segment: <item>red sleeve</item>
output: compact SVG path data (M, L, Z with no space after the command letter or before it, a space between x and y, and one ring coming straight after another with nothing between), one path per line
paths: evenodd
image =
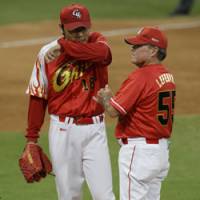
M63 38L59 39L58 42L61 46L62 50L68 55L78 60L84 60L101 63L105 65L109 65L111 63L112 59L112 55L109 47L106 41L105 37L100 34L95 32L96 33L92 33L89 39L88 43L73 42L65 39Z
M139 98L140 100L142 99L142 95L144 91L145 85L146 84L145 79L142 75L141 77L141 73L133 73L125 80L118 91L115 96L111 98L110 103L113 107L123 115L127 114L138 102Z
M44 121L45 112L47 104L47 100L40 98L39 98L35 96L30 96L29 104L28 117L28 126L26 136L25 136L29 142L30 141L37 142L37 140L39 137L39 132L42 125Z

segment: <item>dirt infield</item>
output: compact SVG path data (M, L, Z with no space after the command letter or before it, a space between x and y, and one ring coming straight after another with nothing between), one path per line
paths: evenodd
M36 56L38 51L43 44L35 45L7 48L0 48L1 60L1 66L0 91L1 95L0 102L1 114L0 131L24 131L26 126L27 107L28 99L25 92ZM176 114L200 114L199 99L200 95L199 91L200 81L199 77L200 73L199 59L200 43L199 37L200 27L195 28L174 30L166 30L169 40L168 57L164 63L168 66L173 73L177 84ZM47 21L43 22L30 24L19 24L0 27L0 43L8 41L22 40L36 38L56 36L60 34L57 23L56 21ZM110 84L114 91L116 91L129 72L133 70L133 67L130 62L130 56L129 47L123 41L124 35L108 37L113 53L113 62L110 68ZM146 25L154 25L170 23L187 22L193 21L199 19L191 19L182 18L178 19L175 19L151 21L132 20L128 21L95 21L93 27L94 30L102 31L125 28L136 27Z

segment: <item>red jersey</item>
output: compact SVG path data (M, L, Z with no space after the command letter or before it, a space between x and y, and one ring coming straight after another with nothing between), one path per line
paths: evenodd
M99 89L104 87L108 82L108 77L107 66L112 62L112 54L104 36L96 32L90 34L88 43L73 42L62 38L44 46L39 53L32 73L27 92L30 96L28 119L28 125L26 137L30 140L36 141L39 136L39 132L44 120L46 106L48 105L49 114L69 116L70 117L89 117L98 115L104 112L104 108L91 98L96 95L96 94ZM46 64L44 57L46 53L49 49L57 44L58 42L62 47L60 56L52 62Z
M88 43L73 42L62 38L47 45L41 49L32 74L28 92L31 95L40 97L48 100L48 110L50 114L72 116L72 117L79 116L93 116L101 114L104 111L101 105L100 105L91 98L96 95L97 91L108 83L107 65L111 63L112 58L111 53L105 38L100 33L94 32L89 35ZM54 46L58 42L61 46L63 51L61 55L54 61L48 64L44 63L44 56L48 49Z
M175 84L174 79L172 75L162 64L158 64L147 65L137 69L130 74L127 80L124 81L121 87L114 97L110 101L111 105L120 112L118 123L116 129L115 134L117 138L130 137L144 137L150 139L169 138L171 134L172 130L173 116L174 112L175 94Z

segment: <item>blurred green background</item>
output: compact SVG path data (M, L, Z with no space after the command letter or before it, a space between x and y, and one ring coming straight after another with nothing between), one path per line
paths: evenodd
M164 18L168 17L169 13L173 10L179 1L177 0L115 0L83 0L81 1L76 1L77 2L86 5L89 9L93 18L115 19L134 18ZM62 0L36 0L32 1L22 0L0 0L0 24L14 23L16 22L33 21L54 19L58 19L59 15L58 14L61 8L64 6L76 2L74 1ZM196 16L200 14L200 1L196 0L193 8L191 14L192 16Z

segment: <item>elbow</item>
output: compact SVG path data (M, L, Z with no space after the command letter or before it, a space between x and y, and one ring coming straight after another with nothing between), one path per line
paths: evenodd
M101 49L100 58L101 56L100 60L103 61L103 64L108 65L112 62L112 54L110 49L107 45L103 44L99 44L101 45Z
M105 65L107 65L111 64L112 60L112 55L110 49L108 49L105 59L104 58Z

